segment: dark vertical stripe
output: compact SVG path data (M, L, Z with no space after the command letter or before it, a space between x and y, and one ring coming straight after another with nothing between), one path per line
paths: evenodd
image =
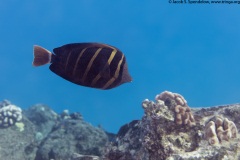
M115 80L116 79L118 78L120 70L120 67L122 63L124 57L123 53L121 59L119 62L117 66L117 68L114 75L102 88L103 89L105 89L111 85Z
M87 69L87 67L91 59L97 50L99 48L95 47L84 47L87 48L83 53L79 60L78 64L76 66L75 75L72 74L73 72L73 68L74 68L73 66L71 71L70 71L72 76L73 77L75 82L83 85L88 86L88 83L86 84L82 81L83 77L84 74ZM77 54L77 57L75 57L74 65L78 57L82 50L82 49L80 50L78 50L74 53ZM87 79L86 82L88 82Z
M113 59L117 52L117 51L114 47L113 50L110 55L110 57L109 57L107 62L110 67L110 65ZM96 83L101 77L101 74L100 76L101 73L98 73L98 74L93 80L91 84L91 86L94 86Z
M91 84L91 86L95 86L96 82L101 78L100 72L93 80Z
M102 49L103 48L99 48L95 53L88 64L85 72L84 73L82 80L82 82L85 82L86 77L93 63L93 62L99 53Z
M72 52L70 52L67 57L67 59L65 65L65 72L66 70L68 65L69 59L70 55L71 57Z
M123 69L124 67L125 61L126 63L125 55L123 59L123 60L120 66L120 69L118 78L116 78L114 82L108 87L106 89L114 88L115 87L121 84L122 84L123 73L124 74L125 74Z
M78 56L77 60L74 66L73 73L74 76L76 71L78 64L79 66L79 61L83 54L86 50L88 48L84 48L80 53Z

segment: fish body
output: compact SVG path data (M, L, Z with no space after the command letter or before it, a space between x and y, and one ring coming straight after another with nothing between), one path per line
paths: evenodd
M124 83L133 81L128 71L126 59L124 55L120 50L115 47L109 45L98 43L75 43L71 44L67 44L57 48L53 49L53 53L42 47L34 45L34 55L33 66L40 66L51 62L50 68L51 71L65 79L76 84L89 87L103 89L110 89L118 86Z

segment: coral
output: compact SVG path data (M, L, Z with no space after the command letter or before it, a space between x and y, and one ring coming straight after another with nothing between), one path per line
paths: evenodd
M18 129L20 132L24 131L24 125L25 127L24 123L20 122L16 122L15 124Z
M174 108L176 105L185 106L187 105L187 101L184 98L184 97L177 93L173 93L168 91L165 91L161 93L157 95L156 95L155 99L157 100L161 100L165 102L165 103L168 107L170 105L166 104L169 101L174 104Z
M217 129L219 140L220 138L220 141L224 140L228 141L231 138L237 138L237 135L238 131L236 125L231 121L229 121L226 117L223 122L223 126L219 126Z
M209 122L208 123L205 128L205 138L208 140L209 144L213 145L220 144L218 143L224 141L222 140L228 141L232 138L237 138L237 133L238 133L236 125L231 121L226 118L223 119L219 117L214 117L214 119Z
M0 127L8 127L13 125L17 122L21 121L22 117L22 112L21 108L18 107L12 104L6 103L1 103L4 105L1 105L0 112Z
M214 122L212 121L210 121L206 126L205 134L207 141L208 139L209 144L214 145L214 144L218 144L219 142L216 132L216 127Z
M170 92L169 91L165 91L160 94L158 94L155 98L156 100L160 100L164 101L165 105L169 107L173 112L174 110L175 116L175 120L176 124L181 125L186 125L191 126L195 125L195 120L190 108L187 104L187 102L184 98L184 97L179 94Z

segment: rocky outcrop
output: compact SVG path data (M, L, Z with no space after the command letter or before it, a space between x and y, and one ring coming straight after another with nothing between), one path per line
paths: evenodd
M64 112L59 115L49 108L47 105L37 104L24 111L22 117L21 122L18 122L0 129L0 136L3 138L0 138L0 155L1 159L17 160L21 159L28 160L93 160L99 160L103 153L104 148L108 141L108 135L101 128L95 127L84 121L82 117L79 113L74 113L68 114L68 112ZM7 106L12 105L9 101L3 101L0 105L5 106L6 102L8 102Z
M11 126L3 128L0 129L0 138L0 159L19 160L19 159L26 160L34 160L36 153L37 148L35 146L35 132L36 134L35 126L24 116L23 115L21 122Z
M65 159L63 160L73 159L75 154L90 155L101 156L103 152L103 148L106 144L108 139L106 134L100 128L96 128L81 120L76 120L68 119L64 120L55 126L53 131L51 131L45 139L41 143L37 152L35 160L39 160L60 159Z
M171 160L210 159L218 160L227 159L240 159L240 148L237 127L239 127L240 117L240 104L199 109L190 109L187 104L186 100L181 95L166 91L156 96L156 101L154 102L147 99L143 101L142 106L144 110L144 115L141 120L134 121L122 127L121 128L117 135L116 141L111 143L106 149L105 160L141 160L139 159L148 160ZM216 116L221 117L215 122ZM212 141L218 141L213 145Z

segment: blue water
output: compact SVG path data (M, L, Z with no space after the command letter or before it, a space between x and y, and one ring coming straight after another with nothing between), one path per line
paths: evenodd
M210 106L240 102L240 69L239 65L240 53L240 36L239 5L235 4L194 4L169 4L168 0L156 1L117 1L106 0L102 2L96 0L70 1L57 0L29 1L0 1L0 8L0 83L0 100L6 99L23 108L27 108L37 103L47 104L58 113L67 108L71 112L80 112L85 120L95 125L101 125L106 131L117 132L120 126L135 119L140 119L143 113L141 102L146 98L153 100L156 94L166 90L182 94L188 102L190 107ZM129 70L134 82L126 84L114 89L106 91L83 87L71 83L54 74L48 69L48 65L41 67L32 67L32 60L33 45L38 44L50 50L65 44L75 42L100 42L110 44L117 47L123 51L127 58Z

